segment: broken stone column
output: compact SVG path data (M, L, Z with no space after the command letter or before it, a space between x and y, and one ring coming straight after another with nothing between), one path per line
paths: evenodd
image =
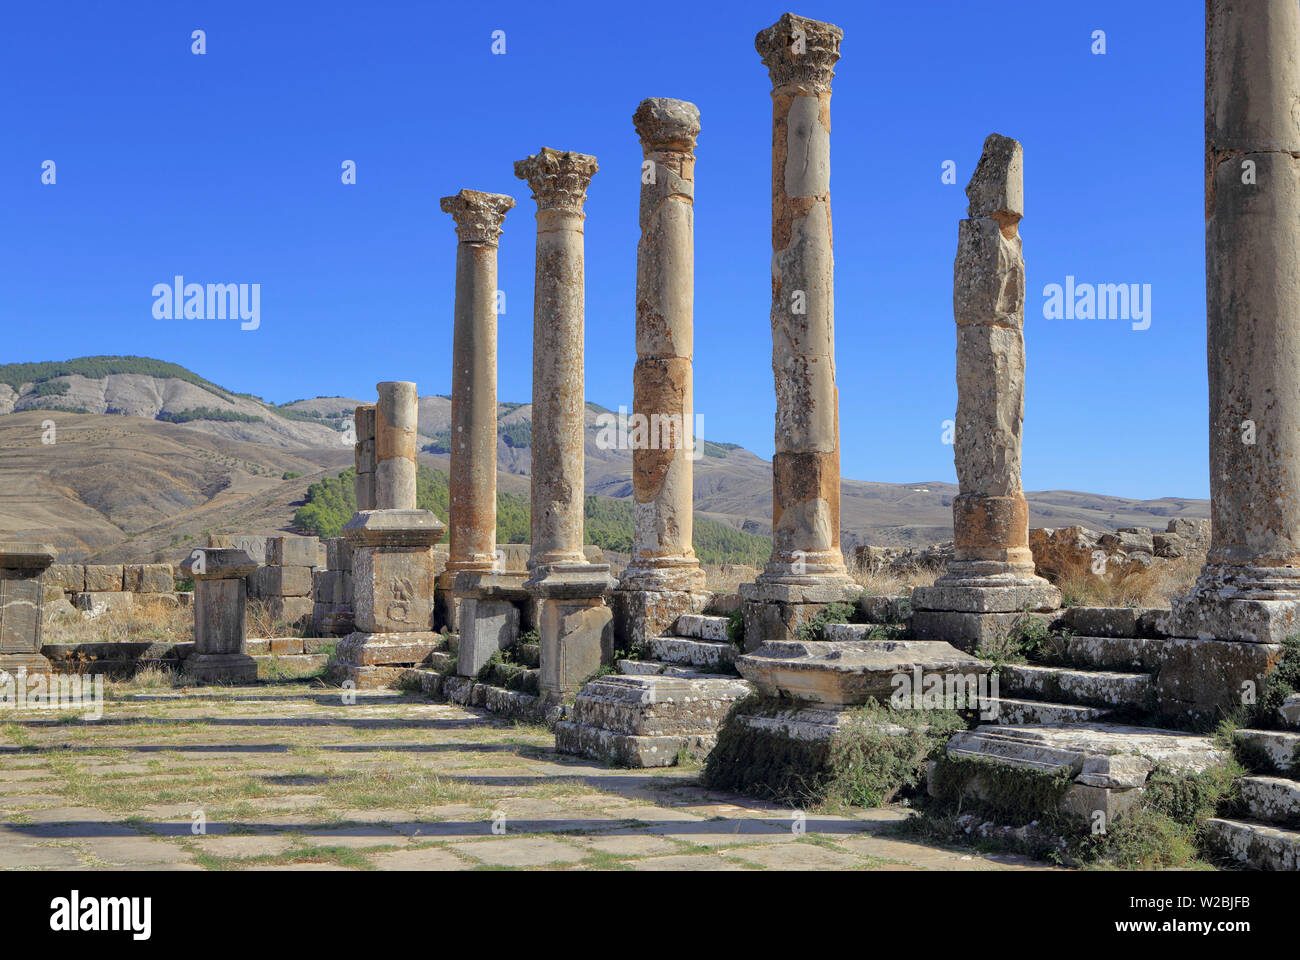
M375 509L416 510L416 472L418 401L415 382L384 382L377 385L378 401L374 409L375 489Z
M354 454L355 469L354 488L357 510L375 509L375 406L371 404L363 404L355 407L354 418L355 435Z
M1300 286L1295 279L1300 252L1300 14L1294 0L1258 0L1248 3L1211 0L1207 3L1205 92L1207 321L1210 421L1211 542L1205 565L1190 596L1172 601L1171 635L1219 642L1204 652L1211 659L1230 642L1271 645L1300 630ZM1242 669L1223 673L1225 693L1245 676L1254 677L1271 653L1241 651Z
M636 310L636 363L634 369L633 457L634 541L630 560L612 597L619 646L631 649L671 629L678 616L701 611L708 600L704 575L693 549L693 258L694 149L700 126L698 108L690 102L651 97L641 102L633 117L645 158L641 180Z
M433 652L445 647L445 637L433 632L436 567L435 547L447 528L432 512L416 508L416 433L418 418L416 384L408 382L378 383L378 402L375 409L376 509L358 511L341 531L352 551L353 632L338 643L327 670L334 679L365 689L393 684L405 669L423 664Z
M931 586L913 590L912 635L924 639L947 640L969 650L1005 631L1026 611L1053 611L1060 607L1060 592L1037 574L1028 541L1028 509L1020 484L1025 367L1024 328L1025 271L1018 225L1023 215L1023 150L1018 141L992 133L985 141L981 158L967 188L969 218L961 221L954 271L954 314L957 326L957 364L958 406L955 424L954 452L960 492L954 500L954 555L946 573Z
M595 157L543 148L537 154L515 163L516 176L528 182L538 206L534 312L531 554L526 588L541 601L539 620L541 647L540 688L545 697L558 698L572 693L613 656L612 614L603 598L612 585L608 564L588 564L583 551L585 401L583 368L584 282L583 208L588 185L598 168Z
M48 673L51 665L41 651L42 609L45 592L46 572L58 554L51 546L41 543L9 541L0 543L0 673L18 677L21 671L29 674ZM9 682L0 677L0 682Z
M477 598L478 581L484 577L499 581L496 550L497 392L497 249L506 213L516 205L511 196L462 189L457 195L441 199L441 208L455 219L458 238L454 319L450 469L449 558L439 581L443 622L450 630L460 630L460 657L481 667L489 655L476 656L476 641L484 631L462 622L467 600L474 600L467 611L494 624L504 619L515 624L514 637L501 637L501 631L492 631L491 647L517 638L518 611L512 619L499 605L510 601L497 597ZM510 578L521 602L527 595L522 586L523 574Z
M247 652L246 614L247 594L246 578L257 569L257 563L243 550L231 548L195 549L182 564L182 573L194 579L195 649L185 661L183 671L186 677L201 682L250 683L257 679L257 663Z
M755 45L770 73L773 109L772 225L772 306L773 368L777 405L773 470L773 554L757 581L739 588L745 603L746 645L788 637L827 603L846 599L860 590L847 574L840 547L840 482L838 402L834 355L833 261L830 204L830 96L842 33L837 26L788 14L756 37Z

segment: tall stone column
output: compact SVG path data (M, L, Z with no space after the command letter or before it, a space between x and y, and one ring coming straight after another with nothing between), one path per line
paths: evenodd
M1060 607L1060 591L1037 575L1028 542L1028 510L1021 486L1022 429L1024 413L1025 353L1024 340L1025 268L1018 225L1023 216L1023 149L1018 141L992 133L986 140L980 160L967 188L968 218L961 221L954 271L953 307L957 328L956 360L958 395L954 451L960 493L954 500L954 559L934 585L913 590L913 634L921 638L946 640L971 648L1003 631L1025 611L1051 611Z
M526 574L499 571L496 551L497 397L497 251L506 213L516 205L513 197L462 189L457 195L441 199L441 208L455 219L458 237L453 351L449 558L446 571L439 579L444 624L460 634L456 672L474 677L497 650L512 646L518 639L520 616L518 607L528 596L522 585Z
M787 14L756 36L755 46L770 74L773 111L772 184L772 361L777 405L773 470L773 553L756 584L741 585L746 604L746 644L783 639L825 603L843 599L857 587L847 574L840 547L840 469L838 403L834 355L833 258L830 201L830 88L843 31L835 25ZM758 608L754 604L780 604L779 608Z
M632 436L638 438L633 449L634 536L631 559L612 598L619 644L629 648L670 629L679 615L699 611L708 602L704 575L693 549L693 216L695 145L700 128L698 107L686 101L651 97L641 102L633 117L645 159L641 179L636 308L636 351Z
M354 428L355 432L354 457L355 468L354 489L357 510L369 510L375 508L375 404L361 404L356 407L354 413Z
M588 184L598 168L595 157L543 148L537 154L515 163L515 175L528 183L538 207L534 307L534 326L531 550L527 588L542 600L540 684L543 694L554 698L572 693L586 677L613 658L612 616L602 597L612 584L608 564L587 564L583 550L584 459L584 206Z
M415 382L382 382L377 385L378 401L375 407L375 509L416 509L416 469L418 402Z
M1294 0L1207 1L1205 92L1207 327L1210 416L1211 547L1192 595L1173 601L1172 632L1181 637L1271 643L1300 630L1300 279L1300 10Z
M463 570L490 571L496 567L497 381L497 250L505 216L516 202L509 196L462 189L457 195L441 199L441 209L454 217L458 236L452 365L452 398L450 456L449 558L446 570L451 575Z

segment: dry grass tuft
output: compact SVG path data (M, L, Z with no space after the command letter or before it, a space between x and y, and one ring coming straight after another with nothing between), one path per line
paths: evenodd
M884 596L908 596L913 588L920 586L930 586L943 572L942 568L915 564L904 566L865 563L861 564L849 561L849 574L868 594Z
M136 594L129 610L107 611L92 620L79 615L61 615L47 619L42 628L42 640L47 643L83 643L148 640L162 642L185 642L193 639L193 613L191 608L171 605L160 599L150 599L148 594Z
M1205 559L1204 553L1173 559L1158 559L1148 566L1135 563L1122 565L1108 564L1104 575L1093 574L1088 559L1080 557L1072 561L1064 561L1049 579L1061 590L1066 605L1114 607L1140 607L1167 608L1172 598L1189 593Z

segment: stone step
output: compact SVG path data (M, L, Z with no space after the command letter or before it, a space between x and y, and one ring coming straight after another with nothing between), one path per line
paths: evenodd
M1274 769L1285 774L1300 775L1300 732L1245 729L1240 729L1235 734L1238 743L1255 753L1272 765Z
M258 675L259 679L287 679L314 676L324 671L329 659L327 654L301 654L293 654L256 656Z
M674 627L674 635L693 639L728 642L727 627L729 621L727 617L686 614L678 617Z
M683 749L702 757L716 744L716 734L672 736L637 736L587 726L570 721L560 721L555 724L556 748L558 752L587 757L612 765L634 768L673 766Z
M1018 697L1114 708L1127 706L1144 707L1154 695L1153 677L1143 674L1030 665L1009 664L999 668L1000 690Z
M1186 774L1198 773L1226 759L1226 753L1212 738L1186 732L1092 721L1062 724L988 725L954 734L945 748L948 760L975 760L1012 770L1033 771L1063 776L1069 780L1058 809L1087 818L1101 810L1109 821L1130 811L1140 799L1150 773L1158 766ZM958 785L963 792L996 804L1007 800L1006 785L977 767L974 775L964 777ZM932 795L943 795L947 783L944 765L936 763L928 780ZM1040 809L1039 814L1046 815L1053 811Z
M1206 834L1220 845L1228 856L1255 869L1275 871L1300 871L1300 830L1291 830L1253 821L1222 818L1210 818L1205 822Z
M1072 663L1081 667L1124 672L1151 672L1158 666L1160 652L1166 642L1162 639L1079 635L1070 637L1065 641L1066 656Z
M724 675L718 674L711 674L700 668L654 660L637 660L619 659L616 664L620 674L631 676L652 676L656 675L686 677L719 677Z
M1106 712L1103 708L1081 705L1009 698L998 698L989 706L997 710L997 717L989 722L1014 725L1027 724L1061 724L1089 722L1100 718Z
M650 638L647 644L648 659L655 659L675 664L714 668L723 667L732 668L738 655L736 647L724 641L705 640L673 635Z
M585 684L575 699L570 716L574 722L588 727L637 736L679 736L699 734L714 734L734 702L750 693L752 689L745 681L732 678L699 678L656 676L631 676L609 675Z
M899 639L904 629L901 625L895 626L879 623L829 623L823 627L823 639L828 642L846 642Z
M1240 779L1241 795L1254 819L1268 823L1293 825L1300 828L1300 781L1282 777L1264 776L1247 776Z

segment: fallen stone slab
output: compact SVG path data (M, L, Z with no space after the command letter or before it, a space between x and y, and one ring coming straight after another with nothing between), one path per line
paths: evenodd
M783 696L813 703L835 706L860 704L871 698L885 702L896 689L895 678L919 670L923 675L954 674L977 677L990 671L993 664L965 653L942 641L876 640L839 642L823 641L772 641L737 659L736 666L742 676L754 684L763 695L771 697Z
M593 681L585 685L574 700L571 719L581 724L627 734L648 736L714 733L735 701L749 695L754 688L743 680L727 678L704 679L666 676L623 676L611 675Z
M677 636L652 637L648 642L646 652L652 658L678 664L706 667L715 667L734 664L737 657L737 647L724 641L694 639Z

